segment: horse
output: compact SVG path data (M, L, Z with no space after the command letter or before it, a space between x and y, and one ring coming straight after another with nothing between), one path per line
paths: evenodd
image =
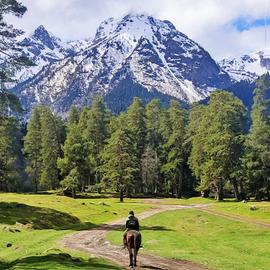
M141 234L137 231L133 230L129 230L127 233L126 238L127 249L128 249L130 261L130 265L132 268L136 267L137 261L137 254L141 245Z

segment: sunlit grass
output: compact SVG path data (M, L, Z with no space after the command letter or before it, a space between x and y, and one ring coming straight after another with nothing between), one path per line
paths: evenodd
M11 267L10 269L94 269L118 269L101 260L89 260L89 256L86 255L73 258L74 252L62 250L57 243L62 237L77 230L88 229L106 222L118 219L126 216L131 209L137 213L151 208L151 205L140 203L140 200L125 199L125 203L119 203L118 199L111 198L89 199L75 199L55 195L11 194L0 194L0 269L5 269Z
M270 233L269 229L255 226L251 224L234 221L222 217L218 217L198 210L190 209L184 209L175 211L165 212L151 217L141 222L143 226L151 227L156 225L160 226L160 230L150 229L142 231L144 247L143 252L151 252L164 257L189 260L201 264L203 264L213 269L224 270L268 270L270 263ZM108 239L114 243L120 245L121 232L113 232L108 235Z
M270 225L270 202L246 202L248 203L236 202L228 201L226 202L220 202L216 204L212 204L209 208L222 213L242 217L248 220L258 222L269 223ZM251 210L251 206L256 206L256 210Z

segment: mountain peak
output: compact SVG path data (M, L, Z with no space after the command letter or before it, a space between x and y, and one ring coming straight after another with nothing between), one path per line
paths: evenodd
M54 50L55 46L55 42L56 43L60 41L60 39L55 37L53 34L49 33L43 25L41 25L37 27L32 36L32 38L41 42L46 46L52 50Z
M38 26L36 29L35 28L33 35L32 33L32 37L36 37L35 38L39 39L45 35L47 36L51 36L50 35L49 33L43 25Z
M35 30L35 32L47 32L46 27L45 29L44 25L39 25Z
M163 20L157 19L150 15L145 13L140 13L142 14L136 13L130 13L125 16L124 16L122 20L123 22L127 21L132 22L140 21L153 26L157 26L162 27L173 30L176 30L175 26L169 21L167 20Z
M103 21L98 28L96 34L95 39L103 38L112 34L113 33L117 34L121 32L132 33L136 40L138 40L142 37L151 37L154 32L158 31L167 32L176 31L175 27L170 21L166 20L160 20L146 14L130 13L119 19L112 18L112 17L107 20Z

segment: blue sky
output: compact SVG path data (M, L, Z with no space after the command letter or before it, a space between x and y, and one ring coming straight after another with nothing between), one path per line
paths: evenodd
M110 17L115 17L120 18L130 12L146 13L160 19L169 20L175 25L177 29L187 35L205 48L217 60L227 57L264 49L265 47L265 38L264 19L266 13L268 18L267 23L267 38L269 38L266 43L270 48L270 0L135 0L24 0L20 0L28 7L28 11L22 19L8 18L10 22L30 33L39 25L43 24L48 30L65 40L72 40L93 37L100 22Z
M232 23L233 26L240 32L249 30L253 28L269 26L270 24L270 18L258 18L253 20L249 20L248 18L239 17L241 18L238 18L234 21Z

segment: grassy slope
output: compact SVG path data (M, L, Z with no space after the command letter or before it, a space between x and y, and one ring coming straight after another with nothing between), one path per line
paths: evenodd
M91 228L99 224L126 216L127 212L132 209L136 212L140 212L150 208L150 205L143 205L137 200L127 200L124 204L118 203L118 199L78 199L74 200L69 198L52 195L33 195L11 194L0 194L0 269L5 269L8 265L14 269L101 269L119 269L101 260L90 259L82 254L76 254L61 250L57 246L56 241L65 235L74 231L84 229ZM69 254L78 257L77 259L72 258ZM13 244L10 248L7 244Z
M161 230L152 230L143 231L143 240L145 247L144 251L152 252L165 257L183 259L194 261L208 266L211 268L221 270L268 270L270 263L270 233L269 229L260 228L250 224L234 221L202 212L198 210L190 209L176 211L158 214L141 222L145 226L161 226ZM108 235L109 240L115 243L120 244L119 240L120 232L114 232Z

